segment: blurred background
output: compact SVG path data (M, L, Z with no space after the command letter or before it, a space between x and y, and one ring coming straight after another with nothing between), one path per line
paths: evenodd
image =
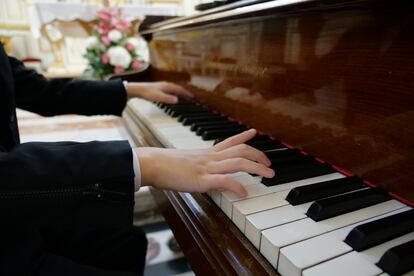
M33 68L49 77L80 77L88 65L88 61L85 57L87 38L96 34L96 27L100 19L96 13L103 8L118 9L122 10L122 18L132 23L127 36L136 36L136 31L138 26L146 16L151 15L178 16L194 14L194 6L207 1L203 0L38 0L0 0L0 40L5 46L7 53L24 61L26 65ZM139 45L135 45L141 62L145 63L148 59L148 55L145 42L141 39Z

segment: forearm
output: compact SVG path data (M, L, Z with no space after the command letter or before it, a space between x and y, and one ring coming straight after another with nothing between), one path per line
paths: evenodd
M47 116L70 113L75 114L87 115L108 114L120 115L126 103L127 95L121 80L107 81L93 81L70 79L53 79L49 80L32 70L27 68L18 60L12 57L8 57L13 76L16 105L21 108Z
M52 79L38 85L30 89L40 91L36 94L32 94L16 93L16 103L18 107L46 116L65 114L94 115L116 115L120 116L126 104L127 98L125 88L120 80L108 81L90 81L71 79Z
M79 208L84 205L93 207L85 209L85 214L90 210L93 214L93 222L104 222L105 214L110 206L133 205L133 198L134 187L131 149L127 141L122 142L101 142L79 143L68 142L58 143L27 143L16 147L12 152L0 152L0 175L2 176L0 188L0 216L7 221L32 220L36 223L51 223L56 219ZM116 214L121 217L132 216L132 214Z

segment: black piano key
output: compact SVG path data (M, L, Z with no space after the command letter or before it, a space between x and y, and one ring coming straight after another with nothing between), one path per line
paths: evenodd
M276 149L278 150L274 150L264 151L265 155L270 159L275 159L279 158L282 159L289 156L296 155L302 155L298 149Z
M207 132L211 131L220 130L225 130L238 129L244 126L237 123L229 122L228 123L222 124L218 124L210 126L200 126L196 128L195 133L200 136Z
M162 105L164 110L166 111L174 108L186 106L190 106L192 104L188 102L183 102L179 101L178 103L173 104L169 104L163 103Z
M269 158L271 162L271 166L270 167L276 170L285 169L290 169L288 168L294 169L299 166L303 166L307 164L312 165L317 165L322 164L317 161L316 161L314 157L310 155L297 154L293 154L293 155L282 157L284 158L277 157L273 157Z
M261 182L262 183L267 186L272 186L290 182L301 180L327 174L335 172L329 164L321 164L311 163L309 164L302 164L298 166L294 166L286 168L276 168L275 170L276 172L274 178L263 178Z
M211 114L211 112L207 110L184 110L176 111L178 110L174 110L170 112L167 114L174 118L181 115L185 115L197 113Z
M401 275L414 270L414 240L413 240L406 243L399 245L387 250L381 258L377 265L379 267L385 272L392 276L397 275Z
M178 116L177 119L179 122L183 122L185 119L189 118L206 117L210 116L214 116L217 115L210 112L210 113L201 112L203 113L195 113L183 114Z
M278 140L271 139L268 135L258 134L257 135L248 141L248 142L252 142L269 141L276 141Z
M211 122L216 121L214 122L223 121L228 121L228 119L222 116L218 115L208 115L204 116L190 118L187 118L182 121L182 123L184 126L188 126L197 123L202 122L206 122L210 121Z
M327 197L344 193L363 188L365 186L360 178L355 176L342 178L313 184L294 188L290 191L286 198L287 201L292 205L296 205L308 202Z
M222 117L222 116L216 113L210 112L204 112L204 111L202 112L190 113L179 115L177 118L179 122L181 122L188 118L206 117Z
M306 215L311 218L315 221L319 221L346 213L383 202L391 199L390 198L383 189L373 188L349 193L315 201L310 207L307 212Z
M167 107L165 110L167 113L174 112L194 111L207 111L207 109L202 107L191 104L177 104L168 106Z
M291 179L299 176L298 175L297 170L301 170L301 173L303 173L303 170L310 166L314 167L320 165L320 163L316 161L313 156L307 155L297 154L299 155L294 155L281 158L274 159L270 158L271 163L270 168L271 168L278 172L278 177L273 181L282 181L282 179L286 180L286 178ZM258 175L252 174L253 177ZM270 183L270 180L265 182ZM275 185L277 184L272 184Z
M247 141L246 144L252 147L262 151L269 150L280 149L285 147L279 142L277 141L268 140L270 141Z
M248 141L249 142L254 142L258 141L256 142L263 141L277 141L275 140L271 140L269 136L265 135L257 134L259 135L257 135ZM219 143L225 140L227 138L219 138L214 141L214 145Z
M236 122L231 122L227 120L225 121L213 121L207 122L193 123L190 128L191 131L195 131L200 127L209 126L220 125L224 125L230 123L234 123Z
M385 242L408 233L414 231L414 209L380 219L359 225L352 229L345 239L345 243L351 246L355 251L361 251Z
M225 130L213 130L205 132L202 136L202 139L205 140L213 140L219 138L229 137L240 133L247 130L245 127L241 127L237 129Z

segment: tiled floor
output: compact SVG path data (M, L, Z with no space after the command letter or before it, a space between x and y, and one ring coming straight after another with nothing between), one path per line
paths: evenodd
M123 140L128 139L131 145L135 145L129 137L120 118L112 116L93 116L89 117L70 115L44 118L29 112L18 110L18 119L21 138L21 142L38 141L73 141L84 142L94 140ZM147 256L147 265L145 271L145 276L166 275L178 275L187 276L194 275L183 255L180 251L176 252L171 250L169 243L173 239L173 235L167 224L163 220L156 207L148 188L142 188L136 195L136 204L134 218L134 224L140 225L147 234L149 242L149 248Z
M146 232L149 244L148 246L147 261L145 272L145 276L160 275L175 275L192 272L188 264L181 251L177 251L178 247L173 246L174 251L171 249L170 244L174 239L173 235L167 224L163 222L143 226L144 231Z

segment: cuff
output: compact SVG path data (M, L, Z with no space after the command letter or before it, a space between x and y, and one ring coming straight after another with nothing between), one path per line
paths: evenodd
M138 158L136 153L132 148L133 160L133 168L135 175L134 181L135 185L135 191L137 192L139 189L141 185L141 179L140 166Z

